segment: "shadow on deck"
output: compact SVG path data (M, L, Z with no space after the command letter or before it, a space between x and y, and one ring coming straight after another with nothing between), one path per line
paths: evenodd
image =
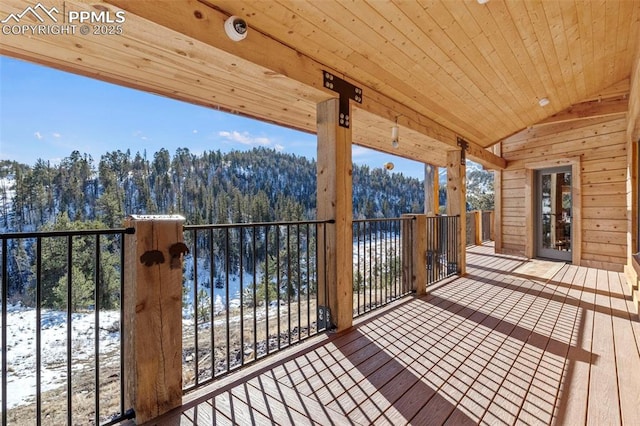
M317 337L186 396L184 406L156 423L165 425L258 424L436 424L638 424L640 397L640 327L625 289L622 274L574 266L493 254L493 247L479 246L468 249L468 275L433 285L427 296L407 298L358 321L352 329L342 333Z

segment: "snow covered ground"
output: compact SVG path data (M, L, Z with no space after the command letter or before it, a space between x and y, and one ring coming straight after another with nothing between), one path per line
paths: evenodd
M8 393L0 396L7 399L9 409L35 400L36 386L36 310L19 306L9 305L7 319L7 379ZM41 353L42 371L41 375L42 391L64 388L66 384L67 342L67 312L42 310ZM72 369L77 370L94 368L95 313L72 313L72 336L71 344ZM119 362L119 312L101 312L99 329L101 364Z
M0 179L0 230L4 231L5 220L12 216L12 212L13 204L13 199L15 196L15 181L14 176L10 175Z
M15 180L12 174L8 176L0 179L0 210L6 206L6 208L10 208L15 194Z
M6 347L8 372L7 376L8 394L0 396L7 399L8 409L34 402L36 390L36 310L18 305L9 305L7 319L7 338ZM41 361L42 365L41 380L43 392L58 389L64 390L66 386L67 344L67 313L62 311L43 310L41 322ZM95 321L95 312L72 314L71 350L72 368L76 371L83 370L92 371L94 367ZM109 364L114 365L119 362L120 339L120 312L101 311L99 328L101 365ZM369 242L358 251L357 242L354 243L354 265L358 265L366 259L370 262L374 259L384 262L390 254L386 252L385 240L397 238L397 235L384 235L373 242ZM194 282L192 264L187 269L183 305L183 325L186 339L193 335L194 325L193 293ZM235 326L240 322L239 301L240 277L232 274L229 278L229 290L230 326ZM271 321L277 319L278 309L273 304L268 307L262 305L255 308L245 307L244 316L245 322L249 323L255 314L257 321L263 321L268 314ZM214 322L216 326L223 326L226 321L225 290L215 288L214 293ZM199 265L198 282L208 284L202 287L209 298L208 283L209 276L205 265ZM253 276L245 272L243 278L244 287L250 287L253 282ZM280 315L287 315L289 308L284 304L280 309ZM200 324L199 329L208 328L209 324ZM259 283L261 277L259 272L256 279Z
M35 401L36 389L36 309L9 304L7 319L7 405L9 409ZM41 322L41 361L42 365L41 380L42 391L65 389L67 380L66 370L67 358L67 312L43 310ZM94 371L95 313L72 313L72 334L71 347L72 367L74 371L85 370ZM101 366L119 364L120 337L119 326L120 312L100 311L100 328L99 326ZM193 334L193 315L185 315L183 322L185 337ZM256 317L259 322L266 317L266 307L256 307ZM223 326L226 322L226 316L222 315L215 318L215 326ZM230 325L235 326L240 320L237 312L230 316ZM247 309L244 316L248 323L253 317L253 309ZM276 308L271 306L268 313L271 320L276 318ZM287 306L280 306L280 314L285 316L288 311ZM239 299L230 300L230 305L239 304ZM217 300L216 304L224 308L221 300ZM185 313L191 310L187 307Z

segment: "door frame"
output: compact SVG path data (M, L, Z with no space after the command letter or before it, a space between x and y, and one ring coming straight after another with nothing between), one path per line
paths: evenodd
M525 238L525 256L532 259L535 255L536 239L535 231L536 191L536 182L535 175L537 170L566 166L571 166L572 182L572 264L579 265L581 261L582 239L581 212L582 205L581 190L581 156L574 157L550 158L545 160L528 162L525 163L525 217L526 221Z
M567 173L571 174L571 166L560 166L544 169L534 170L535 183L534 212L534 234L535 238L534 253L536 257L566 262L572 260L573 243L574 235L573 229L574 225L573 220L570 221L570 251L562 251L552 248L545 248L543 245L543 236L542 234L543 228L542 198L543 192L542 184L543 180L543 175L548 175L562 173ZM571 206L570 211L573 212L573 192L571 189ZM550 219L551 220L557 220L554 213Z

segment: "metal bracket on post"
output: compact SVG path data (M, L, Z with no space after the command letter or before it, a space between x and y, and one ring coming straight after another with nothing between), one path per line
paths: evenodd
M463 139L459 137L457 137L457 145L461 147L461 165L466 165L466 151L469 147L469 143Z
M348 128L350 127L349 98L361 104L362 102L362 89L334 75L327 71L323 71L323 86L339 94L339 124L341 127Z
M330 307L325 306L318 306L318 322L317 326L319 330L324 328L326 331L332 330L336 327L331 321Z

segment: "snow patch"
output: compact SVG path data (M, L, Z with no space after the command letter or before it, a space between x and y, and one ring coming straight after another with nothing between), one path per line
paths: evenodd
M7 406L11 408L34 401L36 393L36 337L37 331L36 310L18 305L9 305L7 317L7 340L6 344L7 362L7 378L8 392L6 396ZM67 357L67 312L41 310L41 388L43 392L65 387L67 379L66 369ZM94 368L95 340L95 312L88 313L75 313L71 315L71 351L72 367L75 371ZM99 349L101 365L119 362L120 335L119 331L120 321L120 312L99 311Z

